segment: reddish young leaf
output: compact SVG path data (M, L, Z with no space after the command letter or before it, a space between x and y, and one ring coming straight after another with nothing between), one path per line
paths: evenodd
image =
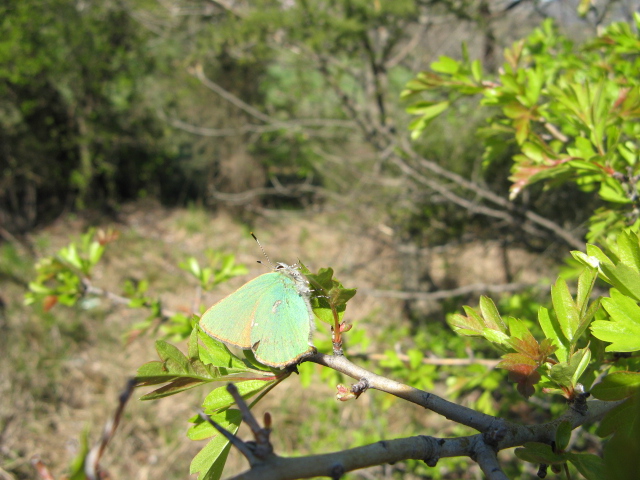
M535 370L538 366L535 360L524 354L520 353L509 353L502 356L502 359L497 366L497 368L502 368L511 371L525 372Z
M58 297L55 295L48 295L43 301L43 308L45 312L47 312L51 310L58 302Z
M515 350L519 353L524 355L533 360L537 363L540 357L540 347L538 343L533 336L529 334L521 338L512 337L508 340L508 344Z
M517 389L520 394L527 398L531 396L535 391L534 385L540 381L541 375L535 370L538 366L536 361L525 355L520 353L511 353L502 356L503 360L496 367L503 368L509 371L509 379L517 384Z

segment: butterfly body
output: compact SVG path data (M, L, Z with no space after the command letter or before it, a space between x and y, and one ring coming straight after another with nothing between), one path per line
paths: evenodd
M316 351L311 342L314 325L313 314L309 300L311 292L308 282L295 266L278 263L273 272L263 274L245 284L233 293L216 303L203 314L200 320L201 329L210 336L226 344L244 349L251 349L257 360L266 365L279 368L294 364Z

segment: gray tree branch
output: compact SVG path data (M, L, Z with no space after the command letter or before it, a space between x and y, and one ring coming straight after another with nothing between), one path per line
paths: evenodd
M488 480L507 480L506 476L500 467L496 455L498 451L535 441L550 444L554 439L558 425L565 420L569 421L573 428L597 420L622 402L606 402L597 400L589 402L586 412L569 408L563 415L551 421L537 425L522 425L480 413L459 405L453 404L434 395L393 381L369 372L341 357L316 354L306 360L332 368L353 378L366 381L371 388L383 391L423 406L443 415L452 420L479 429L483 433L455 438L443 438L420 436L381 441L369 445L326 454L292 458L279 457L275 454L270 454L257 463L253 462L250 470L234 477L233 480L289 480L322 476L338 479L347 472L368 467L412 459L425 461L427 465L434 467L440 458L466 456L476 460Z

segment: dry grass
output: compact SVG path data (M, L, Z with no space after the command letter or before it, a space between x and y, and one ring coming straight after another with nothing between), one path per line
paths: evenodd
M143 337L125 346L122 341L123 332L146 313L112 305L103 300L97 307L85 310L56 306L51 314L22 306L23 287L3 279L1 295L6 304L0 323L0 397L0 479L36 478L28 459L38 453L59 479L76 451L83 431L89 428L91 441L95 441L106 419L112 414L120 390L139 365L156 358L152 338ZM246 226L227 214L212 215L197 209L167 210L157 206L136 204L125 207L120 220L121 239L108 251L103 266L93 277L94 284L121 294L122 279L150 279L150 291L160 296L168 309L190 311L194 302L195 282L176 265L191 254L204 261L203 252L207 247L233 253L251 269L247 277L235 279L201 300L207 306L265 269L256 263L262 256L248 232L256 232L272 260L293 263L299 259L312 269L331 265L344 285L365 288L397 288L402 266L397 255L381 233L362 234L342 219L338 225L334 216L290 213ZM388 403L382 413L379 401L373 402L370 395L344 404L333 401L335 383L320 381L304 389L293 378L258 405L257 414L269 410L274 418L274 440L278 453L317 453L318 438L331 450L364 443L360 429L390 439L409 425L429 426L444 435L452 427L417 408ZM184 434L188 426L186 419L193 415L206 392L200 388L155 402L131 401L120 428L103 461L114 478L143 480L149 478L188 478L188 464L203 444L187 440ZM441 254L432 262L432 276L461 284L500 280L499 254L492 245L478 246L485 263L481 266L467 250ZM388 325L404 326L401 301L359 295L349 304L349 319L376 337ZM87 227L86 220L65 217L32 237L42 255L51 254ZM540 277L540 268L533 268L534 259L512 251L525 279ZM233 452L228 465L230 473L244 468L244 462ZM383 478L383 467L362 473L366 478ZM469 281L471 264L474 268L473 281ZM320 369L312 364L303 367Z

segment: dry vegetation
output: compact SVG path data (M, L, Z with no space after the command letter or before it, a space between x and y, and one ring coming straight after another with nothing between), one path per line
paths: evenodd
M58 305L49 313L21 305L24 288L15 277L28 280L28 261L13 279L2 277L1 297L6 304L0 320L0 367L4 373L0 380L0 479L36 478L29 461L34 454L40 455L59 479L77 450L82 433L88 428L92 442L115 407L119 390L140 365L156 358L152 335L141 337L126 345L122 334L145 313L113 305L102 298L83 303L83 308L71 309ZM369 234L352 230L347 222L336 224L323 214L293 213L256 221L250 226L236 221L231 214L210 214L198 209L167 210L153 204L126 205L115 225L123 234L111 248L93 280L94 284L120 294L123 279L150 279L150 291L160 296L168 309L190 311L195 303L196 284L177 264L191 254L204 261L203 251L209 247L232 253L251 270L245 278L237 278L200 300L207 306L265 269L255 262L262 255L247 232L255 230L272 259L292 263L299 259L313 269L332 265L343 284L363 289L350 304L347 317L374 340L367 354L405 346L384 344L381 326L408 327L402 313L402 301L366 294L372 289L400 289L403 263L381 232ZM370 412L381 406L366 395L356 402L340 403L332 401L336 380L315 378L313 386L305 388L293 377L260 404L257 412L272 411L275 426L274 443L281 454L317 452L314 445L320 437L337 449L362 443L357 430L363 426L386 439L400 434L409 422L418 422L441 435L452 434L454 426L409 405L395 412L391 398L384 401L385 412ZM185 439L186 419L193 415L205 393L198 389L147 404L132 400L103 464L116 479L187 478L188 464L202 444ZM428 255L433 279L449 286L468 284L470 270L476 283L480 271L487 282L504 282L504 261L496 245L474 245L438 250ZM84 231L89 224L114 225L114 221L88 219L67 216L29 237L39 254L51 254ZM540 279L543 262L516 250L509 252L512 277L525 281ZM242 460L232 452L228 473L244 467ZM361 475L381 478L383 466ZM321 327L316 336L326 341L329 335ZM316 364L300 367L320 369Z

